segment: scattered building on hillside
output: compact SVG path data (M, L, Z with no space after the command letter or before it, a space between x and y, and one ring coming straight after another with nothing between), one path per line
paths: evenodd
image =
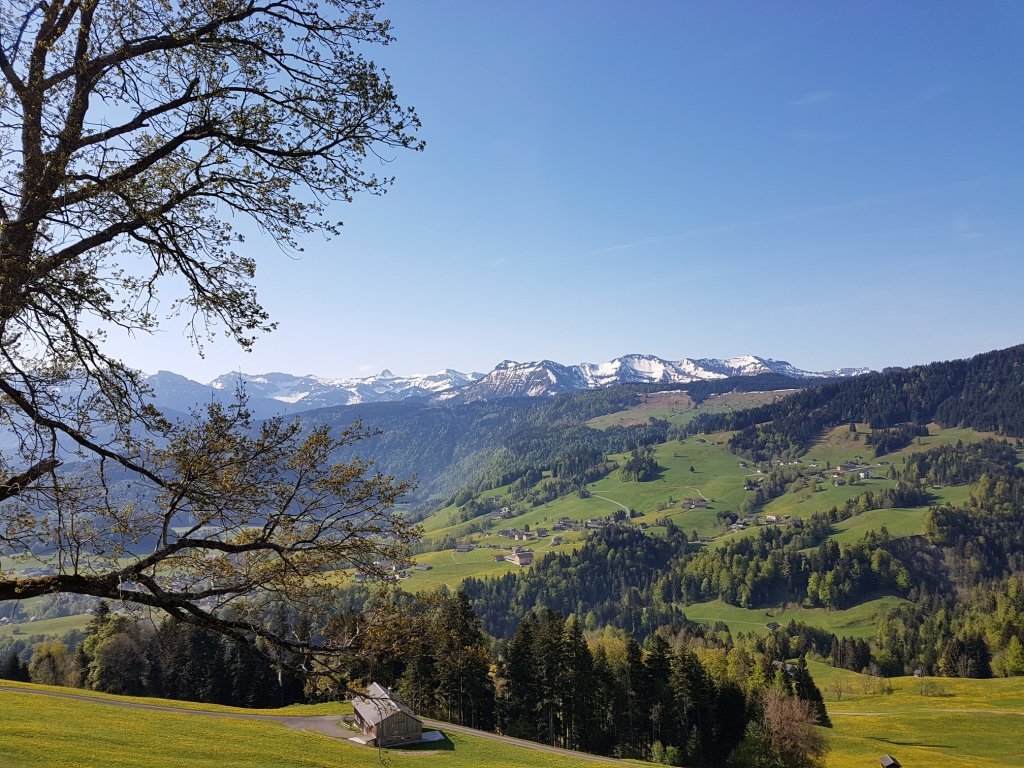
M553 536L551 541L551 545L555 546L560 545L563 541L563 537L558 535Z
M686 509L705 509L708 505L707 499L701 498L684 498L681 505Z
M870 469L866 469L859 472L860 479L869 479L873 478L873 474Z
M881 768L902 768L901 765L893 756L886 754L880 758Z
M463 543L461 544L457 544L455 551L458 552L463 553L472 551L474 549L474 545L469 543Z
M774 631L779 629L781 625L777 622L769 622L764 626L770 631Z
M369 687L365 696L355 697L352 702L355 721L366 743L384 747L419 741L422 735L422 721L413 711L386 688L374 682Z
M504 557L505 560L514 564L520 567L524 567L532 564L533 558L533 552L528 550L518 550Z

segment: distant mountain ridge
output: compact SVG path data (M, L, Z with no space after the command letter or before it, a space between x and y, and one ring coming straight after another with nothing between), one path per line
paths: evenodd
M724 359L684 359L669 361L652 355L630 354L602 363L563 364L548 360L523 363L505 360L488 373L464 373L450 369L435 373L397 376L388 370L366 378L326 378L313 375L300 376L277 372L256 375L240 373L223 374L205 385L164 370L147 378L157 404L164 408L183 411L195 405L232 396L240 382L244 387L251 406L258 415L295 412L335 406L414 399L431 401L466 402L514 397L542 397L632 383L673 385L706 380L774 373L798 380L844 378L870 372L868 368L845 368L819 372L802 370L786 362L750 355Z

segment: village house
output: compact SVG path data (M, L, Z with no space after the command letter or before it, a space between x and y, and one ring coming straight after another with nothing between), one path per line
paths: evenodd
M552 537L551 545L555 546L560 545L563 541L562 536L556 535Z
M356 696L352 701L355 722L359 729L365 743L383 747L418 741L422 738L422 720L406 705L402 702L388 689L375 682L369 686L366 696Z
M765 515L765 521L768 523L775 523L779 520L777 516L773 514L768 514L770 515Z
M463 553L472 551L474 549L474 545L469 543L463 543L461 544L457 544L455 551L458 552Z
M533 552L528 550L519 550L521 551L516 551L509 555L505 556L505 560L521 567L531 565L533 560Z
M708 501L703 498L684 498L681 505L686 509L705 509L708 505Z

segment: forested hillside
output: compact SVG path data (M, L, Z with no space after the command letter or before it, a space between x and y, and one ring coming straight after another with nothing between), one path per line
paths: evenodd
M802 383L781 375L767 374L677 385L626 385L547 398L514 398L451 404L406 401L326 408L305 412L298 416L308 428L323 424L341 427L358 421L379 434L354 446L350 452L373 460L380 470L401 479L416 478L419 484L412 498L423 503L432 498L436 504L461 488L486 489L512 482L532 470L546 470L559 463L576 466L578 474L604 460L596 454L616 452L666 439L665 426L655 427L652 433L646 425L600 430L584 426L588 420L635 406L647 392L669 389L685 390L697 404L714 394L789 389Z
M758 460L781 456L795 456L805 451L822 430L846 423L867 423L873 428L892 428L907 424L923 425L933 421L947 427L960 426L1017 437L1024 436L1024 345L982 354L969 359L935 363L903 369L893 369L809 388L784 401L740 412L703 415L690 424L691 431L741 430L730 442L736 452Z

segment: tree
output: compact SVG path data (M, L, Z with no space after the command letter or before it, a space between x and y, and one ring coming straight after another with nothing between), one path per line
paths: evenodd
M49 0L0 0L0 425L18 448L0 455L0 557L36 552L54 568L55 575L0 578L0 601L66 591L164 609L177 619L228 634L269 658L325 658L342 649L277 633L267 626L260 599L268 593L319 618L324 571L402 556L411 531L391 507L406 487L357 460L334 465L332 457L368 434L357 426L337 436L277 420L255 425L242 397L173 425L150 405L141 375L105 351L106 330L148 335L178 317L199 349L220 330L244 348L273 326L253 291L254 260L238 250L243 238L227 221L247 218L286 250L296 250L302 234L338 232L329 204L362 192L382 194L392 181L369 172L364 162L390 148L420 149L417 116L399 104L388 76L363 55L364 48L392 41L389 23L376 17L380 0Z
M68 648L64 643L57 641L43 641L36 648L28 666L29 677L32 682L40 684L62 686L75 686L78 682L72 656L68 652Z
M789 696L773 687L765 691L762 718L749 724L743 740L730 757L730 765L757 768L822 768L828 749L828 743L817 726L817 715L809 702Z

